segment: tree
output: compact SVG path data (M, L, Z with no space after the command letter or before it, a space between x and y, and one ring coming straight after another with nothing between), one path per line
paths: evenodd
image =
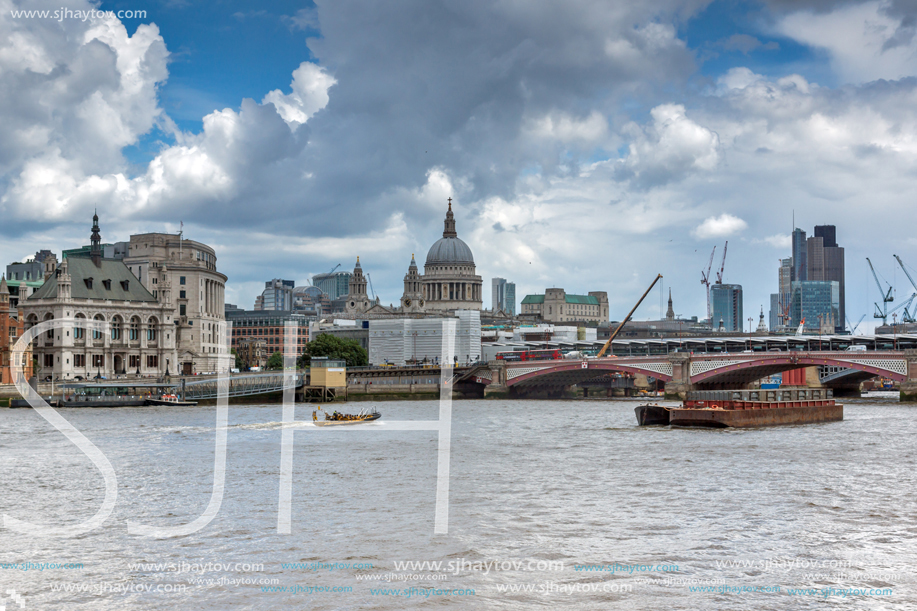
M242 370L243 366L242 358L237 352L235 348L231 348L231 354L234 355L235 361L235 369Z
M368 353L356 340L340 338L329 334L319 334L307 344L306 352L298 358L298 366L302 368L310 365L312 357L327 357L331 359L343 359L348 367L368 365Z
M274 352L268 360L266 365L266 369L271 370L275 370L282 369L284 363L282 354L279 352Z

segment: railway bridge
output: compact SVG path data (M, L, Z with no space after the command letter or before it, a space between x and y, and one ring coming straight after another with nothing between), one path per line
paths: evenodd
M880 376L900 382L902 400L917 401L917 350L884 350L865 352L837 351L808 351L702 354L678 352L653 356L624 356L570 360L508 362L497 360L471 368L463 377L462 382L483 385L485 395L505 393L511 396L543 395L558 396L570 387L613 373L642 374L664 383L666 395L683 397L689 390L740 389L761 378L786 371L815 366L830 373L822 377L823 385L840 389L852 389L867 378Z

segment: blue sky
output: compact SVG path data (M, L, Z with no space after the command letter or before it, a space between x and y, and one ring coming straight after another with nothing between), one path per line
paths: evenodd
M895 271L892 253L917 266L911 198L917 149L917 53L911 4L897 0L767 0L761 2L666 0L637 4L583 0L562 4L506 2L292 3L46 1L47 8L147 10L147 19L60 22L12 17L17 8L43 8L43 1L0 0L0 207L3 256L12 261L49 246L56 251L85 242L92 208L99 208L106 240L125 240L132 232L174 230L184 220L187 235L216 246L229 300L249 307L264 281L279 276L304 284L311 275L360 257L384 303L397 303L411 252L420 260L441 232L446 197L454 197L459 234L471 246L487 291L493 275L516 280L518 297L559 285L572 292L609 291L614 315L623 315L655 273L663 273L680 315L703 315L706 298L698 279L713 246L730 240L725 280L745 286L745 317L755 315L776 288L777 260L787 255L791 217L810 234L815 224L834 223L847 254L848 310L854 319L871 310L877 291L864 261L868 255L904 296L912 292ZM637 317L658 316L658 304L641 308Z

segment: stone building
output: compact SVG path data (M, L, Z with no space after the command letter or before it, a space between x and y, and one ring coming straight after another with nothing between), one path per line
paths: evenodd
M255 338L241 338L236 343L235 349L241 361L243 371L253 368L264 368L270 355L268 351L266 342L264 340Z
M40 379L50 376L61 380L130 374L157 376L176 372L178 360L176 349L177 332L169 283L158 284L160 293L153 295L121 260L103 258L97 214L94 218L89 253L67 256L38 290L20 304L26 328L47 320L76 318L109 323L106 333L73 325L52 329L32 342Z
M221 324L225 322L224 309L224 293L227 277L217 270L217 259L214 249L197 241L184 239L182 235L163 233L144 233L130 236L130 242L123 262L145 288L156 298L162 300L163 293L170 295L166 303L171 304L178 361L173 368L186 375L200 373L226 371L232 365L225 342L221 343Z
M546 289L545 295L528 295L522 300L521 315L533 314L548 322L585 322L608 323L609 319L609 308L607 292L601 291L590 292L586 295L567 294L563 288Z

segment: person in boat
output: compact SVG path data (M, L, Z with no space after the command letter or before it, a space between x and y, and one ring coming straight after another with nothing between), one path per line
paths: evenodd
M318 420L316 411L314 410L313 409L312 418L313 416L313 421L317 421Z

